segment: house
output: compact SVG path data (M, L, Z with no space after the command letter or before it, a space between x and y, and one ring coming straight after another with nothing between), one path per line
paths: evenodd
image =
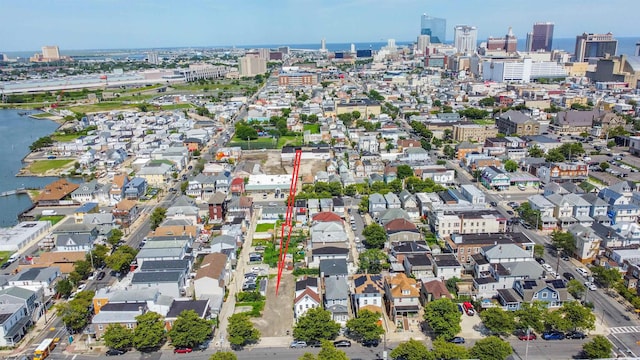
M356 274L353 278L353 283L354 287L352 293L352 305L355 315L361 310L368 310L382 314L384 288L382 275L376 274Z
M88 253L92 249L95 238L91 233L62 233L56 235L55 246L55 251L62 252L71 252L80 251Z
M168 311L164 318L165 326L165 330L170 331L179 315L186 311L192 311L196 313L200 319L210 320L210 303L208 299L198 300L177 299L172 302L171 306Z
M19 286L37 292L43 292L45 296L51 296L56 293L55 286L56 283L61 274L60 269L56 267L32 267L30 268L26 268L20 271L15 275L8 279L8 285L13 286Z
M332 318L335 321L344 326L349 318L348 311L349 285L348 287L346 276L326 276L323 278L324 288L324 303L325 309L331 312Z
M100 312L93 317L91 322L96 339L100 339L109 325L114 324L119 324L129 329L133 330L137 325L136 317L143 314L148 310L146 302L131 302L127 303L108 303L101 307Z
M151 161L148 163L137 172L136 175L137 176L145 179L149 185L156 187L160 187L167 183L170 179L172 174L175 170L175 166L167 163L169 161L163 160L158 161Z
M186 195L182 195L174 200L173 204L167 209L166 214L166 219L179 220L184 220L192 225L198 224L200 221L199 209L196 204L195 200Z
M319 261L319 270L321 278L330 277L346 277L348 274L348 269L346 259L325 259Z
M403 218L399 218L387 222L384 226L388 238L390 242L398 242L402 241L407 242L414 241L418 241L422 239L422 235L417 228L415 224Z
M226 194L217 191L214 195L209 198L208 203L209 221L214 223L223 222L226 215L227 207Z
M186 275L181 271L166 271L162 272L158 271L152 272L134 272L131 281L131 287L135 289L153 288L157 288L161 294L177 298L185 295L184 288L186 284Z
M147 189L147 181L143 178L139 177L135 177L129 181L125 186L123 190L125 198L131 200L137 200L141 198L146 193Z
M525 280L520 280L515 282L513 288L507 289L501 289L497 290L498 295L498 299L503 307L508 310L514 311L519 310L523 302L530 303L534 301L539 301L546 304L548 308L556 308L560 307L566 302L574 300L567 290L564 280L559 279L555 280L529 279Z
M124 228L129 228L133 224L140 214L140 211L137 202L132 200L120 200L115 206L112 210L112 213L115 218L117 224Z
M433 263L429 255L425 253L426 254L410 254L404 255L404 259L403 263L406 275L416 278L428 278L434 276L433 267L434 269Z
M402 208L400 200L397 195L391 192L390 192L386 194L385 193L384 197L386 204L386 208L389 209L397 209Z
M163 316L167 314L174 300L173 297L162 295L158 289L150 288L140 289L124 288L116 288L113 287L109 288L98 288L93 299L93 311L94 315L99 314L103 306L109 303L113 304L124 303L145 303L148 310L155 312Z
M494 166L488 166L483 169L481 175L481 183L488 189L502 191L508 189L511 181L508 175L502 170Z
M439 278L443 280L447 280L454 277L461 278L462 276L462 266L454 254L441 254L437 255L433 255L434 267L434 276Z
M312 216L311 221L312 219L312 224L315 224L321 222L333 222L338 224L342 224L343 223L343 219L337 214L333 212L325 211L317 213L316 214Z
M544 231L552 231L556 229L557 225L557 221L554 215L556 207L556 205L551 202L546 198L543 195L537 194L529 197L528 202L532 210L540 211L541 229Z
M232 195L240 196L241 195L245 193L245 186L244 179L239 177L235 177L231 182L230 187L230 191Z
M112 204L115 204L122 200L124 194L123 192L125 187L129 180L127 175L122 174L120 175L114 175L111 186L109 191L109 195Z
M346 270L346 262L349 256L349 248L344 244L337 244L336 243L329 245L314 245L311 251L311 256L310 265L318 266L322 261L329 260L337 261L341 260L344 261L345 267Z
M296 286L294 302L294 315L297 320L306 313L309 309L318 307L322 305L322 299L321 301L318 285L318 278L312 277L306 277L296 282Z
M583 200L584 200L590 204L588 216L594 219L601 217L607 217L607 212L608 206L606 201L600 198L597 194L593 193L587 193L582 195Z
M72 183L65 179L59 179L50 184L46 185L42 191L38 195L33 201L40 206L52 206L58 205L66 198L71 198L72 193L79 188L79 184Z
M591 228L580 224L576 224L569 227L567 231L573 235L575 240L576 246L573 254L578 260L584 264L590 264L595 260L600 251L602 240Z
M43 314L44 308L38 304L41 297L38 292L19 287L11 287L0 290L0 346L7 347L13 347L17 345L27 333L32 325Z
M417 314L420 309L420 292L416 280L408 277L403 273L397 273L393 275L384 276L385 304L386 310L389 316L393 321L397 321L400 317L404 317Z
M224 294L226 287L230 280L230 276L231 268L227 260L227 255L219 253L213 253L205 255L193 281L193 287L196 299L207 299L217 297L224 297Z
M369 213L373 215L378 214L383 211L387 209L387 203L385 199L381 194L376 193L369 195Z
M422 281L422 285L420 289L420 300L423 306L427 303L436 300L444 298L453 299L453 297L448 290L444 282L438 279L435 279L427 281Z
M71 199L78 203L84 203L96 200L94 195L96 191L98 191L101 187L97 181L98 180L93 180L86 183L79 185L79 187L71 193Z
M450 239L446 239L446 246L452 253L456 255L461 263L466 264L470 264L472 255L480 253L482 248L486 246L505 244L515 244L529 251L533 250L534 242L528 238L525 234L516 232L510 232L506 233L489 233L467 234L453 234Z
M311 236L311 242L314 244L339 243L345 243L348 239L347 235L344 228L342 224L342 220L339 222L317 222L312 225L310 230Z
M333 202L333 212L334 212L341 215L343 217L344 217L345 211L345 207L343 198L334 197L332 200Z
M159 236L148 238L145 246L137 254L136 259L139 266L141 266L144 261L150 260L154 261L173 260L180 260L185 258L190 252L190 248L193 243L193 238L186 235L174 235L172 236Z

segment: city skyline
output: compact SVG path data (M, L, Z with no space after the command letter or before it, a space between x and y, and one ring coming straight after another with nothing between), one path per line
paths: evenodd
M583 33L612 33L617 37L640 36L634 26L635 16L640 10L640 3L623 0L613 0L606 3L610 8L626 9L602 20L602 2L569 0L563 2L540 0L534 3L510 3L488 0L481 3L469 2L463 6L415 0L396 0L392 2L379 0L328 0L324 1L300 0L286 0L264 3L257 0L243 1L239 7L237 2L193 0L186 7L183 3L166 0L98 0L87 2L68 0L44 4L35 0L3 3L4 27L17 29L15 36L4 39L1 51L26 51L39 49L44 45L57 44L62 50L207 46L230 46L270 44L298 44L319 43L323 37L329 43L381 41L391 38L401 41L414 41L420 33L420 21L423 14L447 20L447 42L452 42L454 26L464 24L477 27L479 40L492 36L503 36L510 25L518 38L524 39L535 22L554 22L554 38L571 38ZM580 18L566 16L575 13L579 8Z

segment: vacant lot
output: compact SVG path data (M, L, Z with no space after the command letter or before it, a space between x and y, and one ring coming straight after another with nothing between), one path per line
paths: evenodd
M36 174L44 174L49 171L54 170L61 169L67 166L75 160L69 159L55 159L53 160L41 160L33 162L28 168L31 173Z
M261 333L261 337L286 336L287 330L291 331L293 324L293 311L292 306L294 298L295 282L293 275L289 272L283 272L278 295L276 296L275 291L277 279L274 277L269 279L267 291L267 297L265 307L261 318L253 318L252 320L256 327Z
M319 134L320 132L320 125L318 124L305 124L303 127L304 131L305 131L309 130L311 134Z
M260 223L262 224L257 224L255 232L267 232L274 229L274 223Z

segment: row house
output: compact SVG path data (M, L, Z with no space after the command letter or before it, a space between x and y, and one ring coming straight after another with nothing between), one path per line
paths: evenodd
M507 289L501 289L497 291L499 301L506 310L515 311L519 310L523 303L531 303L535 301L539 301L545 304L549 308L559 308L565 303L574 300L568 292L564 280L559 279L553 280L530 279L520 280L515 282L513 288Z

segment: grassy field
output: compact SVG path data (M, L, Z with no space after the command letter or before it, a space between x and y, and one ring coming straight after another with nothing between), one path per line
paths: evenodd
M29 171L34 174L43 174L50 170L63 168L67 166L75 160L69 159L54 159L52 160L41 160L33 162L29 167Z
M40 119L47 119L47 118L55 116L55 115L50 114L45 112L41 113L31 115L31 117L37 118Z
M94 104L86 105L82 105L66 107L65 109L70 110L75 112L86 113L105 112L114 110L118 110L137 109L137 104L124 104L119 101L115 102L103 102Z
M186 109L193 108L195 107L191 104L187 104L179 104L167 105L163 105L161 106L162 110L167 110Z
M228 145L231 147L238 146L245 150L250 149L273 149L277 147L277 143L275 146L272 137L264 137L249 141L241 139L234 137Z
M52 139L55 141L62 142L68 142L76 139L80 137L82 135L76 134L55 134L57 135L52 135Z
M257 224L255 232L267 232L270 230L274 229L274 223L260 223L262 224Z
M40 221L50 221L52 226L56 224L66 217L64 216L66 215L52 215L48 216L42 216L37 220Z
M311 134L319 134L320 132L320 125L318 124L305 124L303 127L304 131L310 130Z
M283 136L278 139L278 148L281 148L287 145L298 146L302 145L303 143L303 137L301 136Z

